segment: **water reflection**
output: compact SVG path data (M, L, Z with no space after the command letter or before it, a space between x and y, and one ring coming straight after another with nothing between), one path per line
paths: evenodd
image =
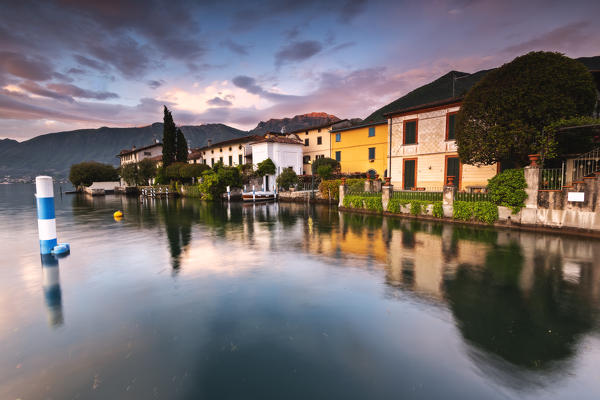
M45 303L47 311L48 324L53 327L58 327L64 324L62 301L62 294L60 285L59 266L58 258L50 254L45 254L41 256L43 290Z

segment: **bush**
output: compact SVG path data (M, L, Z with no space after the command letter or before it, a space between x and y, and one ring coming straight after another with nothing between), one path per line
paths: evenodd
M119 175L116 168L109 164L105 164L93 161L92 161L73 164L70 169L69 180L75 187L80 186L89 186L94 182L119 181Z
M389 201L388 206L388 210L386 211L393 213L401 213L402 209L400 208L402 207L408 204L409 204L409 200L396 198L391 198Z
M276 172L276 167L272 160L268 158L257 164L257 171L256 171L259 176L274 175Z
M319 185L319 191L323 198L329 199L330 198L337 200L339 199L339 187L341 184L341 179L337 179L333 180L323 180ZM365 179L346 179L346 184L349 191L356 192L363 191Z
M498 209L496 205L490 202L475 202L455 201L453 205L453 218L465 221L469 221L473 219L490 224L492 224L498 220Z
M437 218L443 218L444 215L443 206L442 202L438 202L440 201L433 203L433 216Z
M132 186L141 185L148 185L150 179L156 176L157 170L155 162L147 158L137 163L131 163L121 166L119 170L119 173L121 177L127 184Z
M422 214L423 210L423 206L426 206L427 203L424 202L419 200L412 200L410 203L410 213L415 216L418 215Z
M175 162L177 163L173 163L166 167L165 171L166 177L170 179L171 180L180 180L181 178L181 173L183 169L185 169L188 164L179 162Z
M234 187L242 187L242 182L241 175L239 169L235 167L222 167L217 171L218 181L219 187L221 191L220 193L224 193L227 186Z
M180 168L180 177L186 180L192 179L193 178L197 178L201 176L203 172L212 169L208 165L204 164L186 164Z
M198 186L199 190L202 194L202 198L206 200L213 200L218 197L222 193L219 188L219 178L217 174L211 170L212 171L205 171L202 175L201 181Z
M318 175L324 180L330 179L332 175L333 170L331 166L329 165L320 165L317 169L317 175Z
M324 166L329 166L332 173L335 172L339 171L340 167L340 163L337 161L331 158L323 157L324 158L319 158L315 160L312 164L312 175L316 174L320 175L318 171L319 171L319 167Z
M527 184L525 180L523 169L508 169L490 179L487 187L490 199L494 204L511 208L513 214L516 214L519 210L525 206L524 201L528 198L524 188L527 188Z
M383 212L381 197L377 196L368 196L352 195L348 195L344 197L343 206L347 208L366 209L379 212Z
M281 173L276 180L277 186L287 190L292 186L298 183L298 176L292 168L285 168Z
M249 163L247 163L242 165L238 165L237 167L240 171L240 176L241 174L243 184L248 184L252 178L256 177L257 175L255 171L254 170L253 164Z

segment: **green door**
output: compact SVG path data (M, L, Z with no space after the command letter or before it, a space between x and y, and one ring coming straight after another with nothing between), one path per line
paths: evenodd
M448 184L448 177L453 176L453 185L458 187L460 180L460 163L458 157L447 157L446 174L446 180L445 184Z
M404 190L409 190L415 187L416 162L416 160L404 160L404 177L403 181L404 185Z

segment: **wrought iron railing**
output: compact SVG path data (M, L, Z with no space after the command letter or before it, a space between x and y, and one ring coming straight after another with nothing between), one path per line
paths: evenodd
M399 199L408 200L415 200L438 201L442 201L443 197L443 191L423 191L403 190L401 191L394 191L390 197Z
M490 201L490 196L488 193L476 192L471 193L469 192L456 192L455 195L454 199L457 201L474 202L486 201Z
M600 147L593 150L580 156L573 160L573 182L580 181L585 177L594 175L594 173L600 171Z
M541 169L540 173L539 190L561 190L564 184L565 180L565 171L564 164L562 168L555 168Z

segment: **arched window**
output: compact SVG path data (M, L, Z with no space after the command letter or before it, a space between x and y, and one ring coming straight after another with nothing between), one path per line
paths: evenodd
M371 169L367 171L367 174L369 178L374 179L375 179L376 171L372 169Z

